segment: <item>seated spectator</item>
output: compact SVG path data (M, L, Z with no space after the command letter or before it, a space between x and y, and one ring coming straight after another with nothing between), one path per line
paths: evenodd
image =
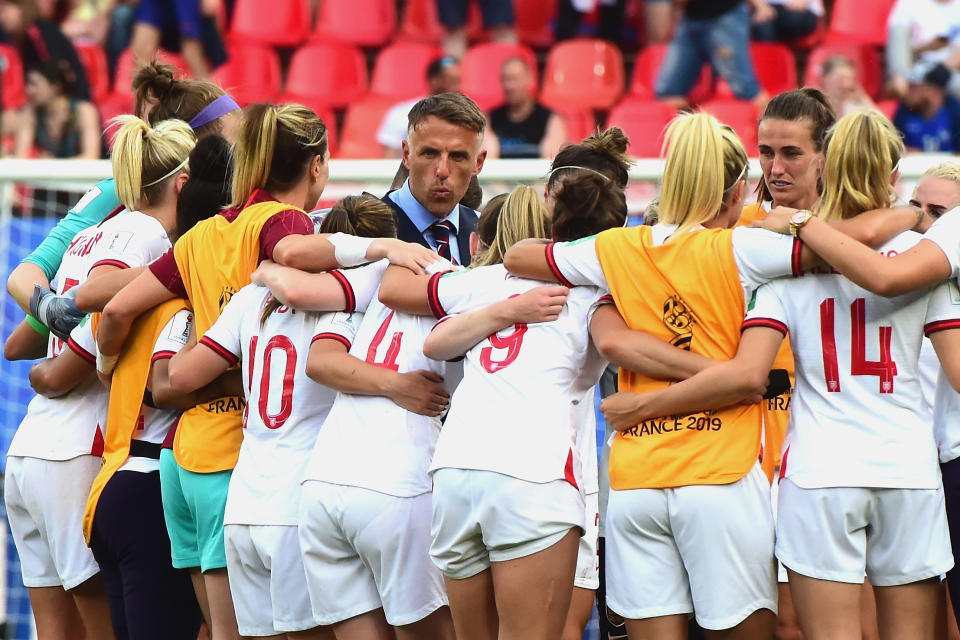
M907 93L898 106L894 118L894 124L903 135L905 145L910 149L928 152L960 152L960 100L949 94L946 89L950 76L950 71L940 64L931 67L920 66L911 73Z
M889 92L899 98L905 98L908 88L908 77L911 69L918 63L933 64L942 63L952 72L947 87L953 95L960 98L960 21L960 0L897 0L891 12L888 24L888 36L886 51Z
M387 113L377 132L377 141L382 145L384 158L400 158L402 143L407 137L408 115L410 110L423 96L395 104ZM460 92L461 82L460 64L457 60L449 56L445 56L432 61L427 69L427 77L430 94L435 95L448 92Z
M100 122L96 107L90 102L76 99L73 95L73 73L65 62L48 62L31 68L26 72L25 87L28 103L19 113L15 147L16 157L67 158L97 159L101 154Z
M626 5L626 0L560 0L557 13L556 40L563 40L575 37L583 16L593 11L598 3L600 7L599 11L600 25L596 36L616 43L621 41ZM662 6L671 7L671 2L660 0L651 4ZM667 41L670 37L668 28L660 41ZM657 24L661 31L663 27Z
M754 40L763 41L789 42L806 36L816 31L820 20L824 14L824 8L821 0L767 0L759 4L766 4L768 8L755 8L752 36Z
M226 60L226 54L214 20L203 15L200 0L139 0L130 47L138 64L146 64L154 59L159 48L180 52L194 78L204 80L210 79L210 67L217 67Z
M111 77L113 77L119 57L130 43L135 15L137 10L136 0L76 0L65 19L61 23L61 29L66 37L75 42L91 42L103 47L106 53Z
M18 49L25 69L39 67L50 61L57 63L65 62L69 67L73 77L74 95L78 100L88 101L92 98L85 71L73 46L61 31L56 23L43 17L35 0L0 0L0 24L5 36L4 40L11 43Z
M537 102L534 96L533 78L526 61L516 56L504 62L500 76L505 103L490 112L488 134L499 143L499 156L505 158L552 158L567 140L566 128L562 117ZM491 141L492 148L498 146Z
M875 108L873 101L869 98L858 80L857 71L853 63L846 57L838 55L828 58L823 64L821 70L821 87L838 118L854 111Z
M467 49L467 29L468 5L471 0L436 0L439 18L445 29L443 47L446 54L456 59L462 59ZM490 39L494 42L516 44L516 35L514 29L513 0L478 0L481 8L484 28L490 32Z
M753 101L761 109L769 98L759 85L746 44L749 39L750 15L746 0L688 0L683 6L683 11L657 78L655 90L657 98L671 103L680 108L687 106L686 95L692 88L699 76L702 65L709 62L727 82L736 98ZM763 12L773 10L762 0L750 0L761 18Z

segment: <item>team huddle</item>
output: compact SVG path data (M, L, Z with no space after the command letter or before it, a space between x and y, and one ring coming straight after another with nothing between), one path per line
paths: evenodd
M484 115L460 93L431 96L412 106L403 152L409 176L381 199L365 192L314 212L328 178L327 128L320 118L300 104L239 106L215 84L173 78L172 70L155 62L134 79L138 115L117 118L112 178L95 186L11 277L7 288L29 314L4 345L7 358L37 358L29 377L36 394L8 452L4 498L41 638L196 638L203 625L214 640L242 637L414 639L580 638L599 594L606 637L686 639L691 617L708 635L759 640L794 629L808 639L861 638L863 583L872 585L881 637L934 639L942 576L955 589L949 520L960 514L960 430L954 424L960 404L960 210L960 166L947 163L924 175L909 206L894 202L903 144L889 120L870 110L835 119L822 93L807 88L773 97L758 127L763 178L755 205L747 206L748 153L732 129L705 113L680 114L666 130L660 195L644 226L626 228L627 141L618 128L600 132L557 153L542 195L526 185L494 198L478 213L460 202L483 164ZM600 405L611 433L598 466L593 391L609 363L619 367L619 389Z

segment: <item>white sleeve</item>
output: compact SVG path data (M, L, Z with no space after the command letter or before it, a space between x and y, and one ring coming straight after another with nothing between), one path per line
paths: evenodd
M928 304L924 327L925 335L929 336L939 331L960 328L960 290L955 280L949 280L936 286L932 292Z
M941 216L927 231L924 235L924 239L929 240L938 246L945 255L951 266L952 274L954 278L960 277L960 205Z
M783 283L767 283L753 291L751 298L747 306L746 318L743 323L743 329L761 326L775 329L786 335L788 334L786 311L780 296Z
M322 314L318 320L311 343L321 339L333 339L343 343L349 351L364 316L362 313L333 312Z
M336 278L343 288L347 303L344 310L350 313L356 311L365 312L371 301L377 293L386 270L390 262L385 259L355 268L333 270L328 273Z
M166 234L161 235L147 229L136 231L128 229L115 231L110 238L105 238L91 269L104 265L110 265L122 268L135 268L147 265L165 253L172 246Z
M86 315L83 319L71 332L67 342L67 346L78 355L85 360L95 365L97 353L97 346L90 319L90 315Z
M178 352L187 344L193 322L193 312L185 309L176 313L168 322L160 333L153 349L152 360L154 361L165 358L169 358Z
M265 299L266 288L255 285L248 285L233 295L213 325L199 338L198 342L210 348L232 365L237 364L241 359L243 347L241 337L241 328L246 314L255 314L258 322L261 305L256 303Z
M763 229L744 227L736 227L732 233L733 251L741 283L745 291L751 292L765 283L778 278L792 275L796 277L801 276L800 257L802 243L792 236L779 234Z
M435 317L439 319L491 304L503 300L501 288L494 286L490 278L493 271L485 268L477 268L433 275L428 286L428 303Z
M376 136L377 142L384 146L392 148L399 148L407 136L409 107L407 102L392 106L385 116L377 132Z
M590 285L606 290L608 286L596 252L596 236L590 236L575 241L563 243L553 243L546 245L545 252L548 265L558 281L568 287Z

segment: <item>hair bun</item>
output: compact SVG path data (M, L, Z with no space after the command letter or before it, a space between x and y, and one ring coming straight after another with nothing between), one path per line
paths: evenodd
M611 126L605 130L596 132L583 140L583 146L600 153L604 153L615 156L625 156L629 144L629 140L622 130L616 126Z
M156 98L161 99L167 95L173 88L176 82L177 69L171 65L154 60L138 69L134 75L132 86L138 101L145 99L148 93L152 93Z

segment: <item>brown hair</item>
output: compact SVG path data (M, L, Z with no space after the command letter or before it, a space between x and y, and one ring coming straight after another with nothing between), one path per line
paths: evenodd
M582 172L561 182L554 194L555 203L552 224L553 238L558 241L569 241L593 235L608 229L623 226L627 218L627 210L624 192L614 181L594 173Z
M449 92L427 97L421 100L412 107L408 115L408 130L413 131L429 117L435 117L441 120L480 134L484 132L486 125L486 119L482 112L474 101L461 93Z
M477 267L503 263L504 255L509 248L518 242L530 238L546 238L549 225L546 207L534 188L526 185L519 185L507 194L497 211L494 222L495 232L492 242L474 257L471 265Z
M179 70L168 64L154 61L139 68L135 74L132 82L135 98L135 113L140 114L145 103L151 99L158 101L151 108L147 117L150 124L169 119L176 118L189 122L209 104L226 93L222 88L210 82L190 79L176 79ZM194 129L198 138L213 133L220 133L222 126L221 118L217 119Z
M476 230L479 240L483 248L491 247L496 237L497 222L501 212L503 204L509 194L503 193L495 196L488 201L481 211Z
M598 131L586 138L579 144L569 145L560 150L551 163L551 173L548 180L548 190L552 192L560 180L578 174L586 172L576 170L575 166L594 170L610 178L623 190L626 186L629 175L629 169L633 162L627 154L629 140L619 127L614 126L602 131ZM569 169L562 167L575 167Z

